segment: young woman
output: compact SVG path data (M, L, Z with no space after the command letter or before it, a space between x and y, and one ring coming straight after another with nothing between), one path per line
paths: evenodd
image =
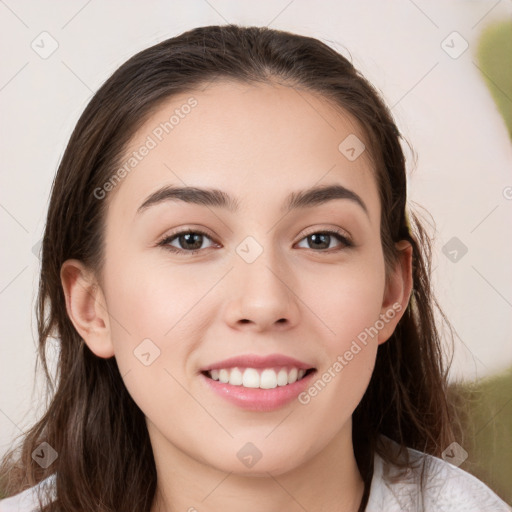
M435 300L430 287L430 242L416 216L414 231L406 218L406 171L399 130L377 92L344 57L316 39L265 28L230 25L201 27L162 42L132 57L111 76L91 100L72 135L54 181L43 243L38 309L40 351L52 396L47 412L23 439L19 457L5 456L1 472L8 498L0 502L0 510L77 511L328 511L510 510L504 502L479 480L440 458L445 449L458 450L442 348L434 317ZM55 387L48 370L44 351L53 336L60 346Z

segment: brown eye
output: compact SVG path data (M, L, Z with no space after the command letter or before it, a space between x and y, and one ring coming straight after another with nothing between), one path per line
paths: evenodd
M205 237L210 240L212 239L204 232L197 230L185 230L165 237L158 245L164 247L172 252L194 254L200 251ZM179 247L170 244L175 239L179 245Z
M308 249L320 249L314 252L326 252L327 249L329 249L333 238L342 243L342 247L329 252L329 253L336 252L344 248L353 246L350 240L340 232L336 231L318 231L307 235L302 240L309 240L312 242L308 243Z

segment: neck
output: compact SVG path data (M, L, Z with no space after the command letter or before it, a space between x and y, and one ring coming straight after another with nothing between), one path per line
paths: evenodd
M364 489L364 483L358 469L353 450L351 431L351 421L339 432L323 450L307 460L300 466L284 473L276 474L266 473L267 476L250 476L224 472L190 457L178 448L167 443L165 456L161 452L154 455L158 475L157 490L151 512L169 512L180 511L197 512L218 511L229 512L243 510L247 512L260 512L264 510L270 512L293 511L326 512L335 510L341 512L358 512ZM149 431L152 438L159 434Z

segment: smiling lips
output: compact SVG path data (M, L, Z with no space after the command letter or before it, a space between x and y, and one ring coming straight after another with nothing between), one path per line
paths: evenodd
M201 373L209 388L227 400L242 408L260 412L273 410L282 406L294 399L308 385L310 375L317 371L311 364L280 354L275 354L264 357L252 354L234 357L210 365L201 369Z
M214 380L236 386L241 386L249 388L255 388L270 389L291 384L303 378L307 371L314 369L313 365L281 354L273 354L265 356L261 356L254 354L249 354L232 357L212 364L201 369L202 373Z

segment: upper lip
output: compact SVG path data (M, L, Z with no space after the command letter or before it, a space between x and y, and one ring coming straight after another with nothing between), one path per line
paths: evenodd
M279 354L272 354L265 356L261 356L254 354L247 354L233 357L220 361L215 362L201 368L200 371L206 371L214 369L219 369L235 367L254 368L269 368L279 366L287 366L307 370L314 367L313 365L285 355Z

